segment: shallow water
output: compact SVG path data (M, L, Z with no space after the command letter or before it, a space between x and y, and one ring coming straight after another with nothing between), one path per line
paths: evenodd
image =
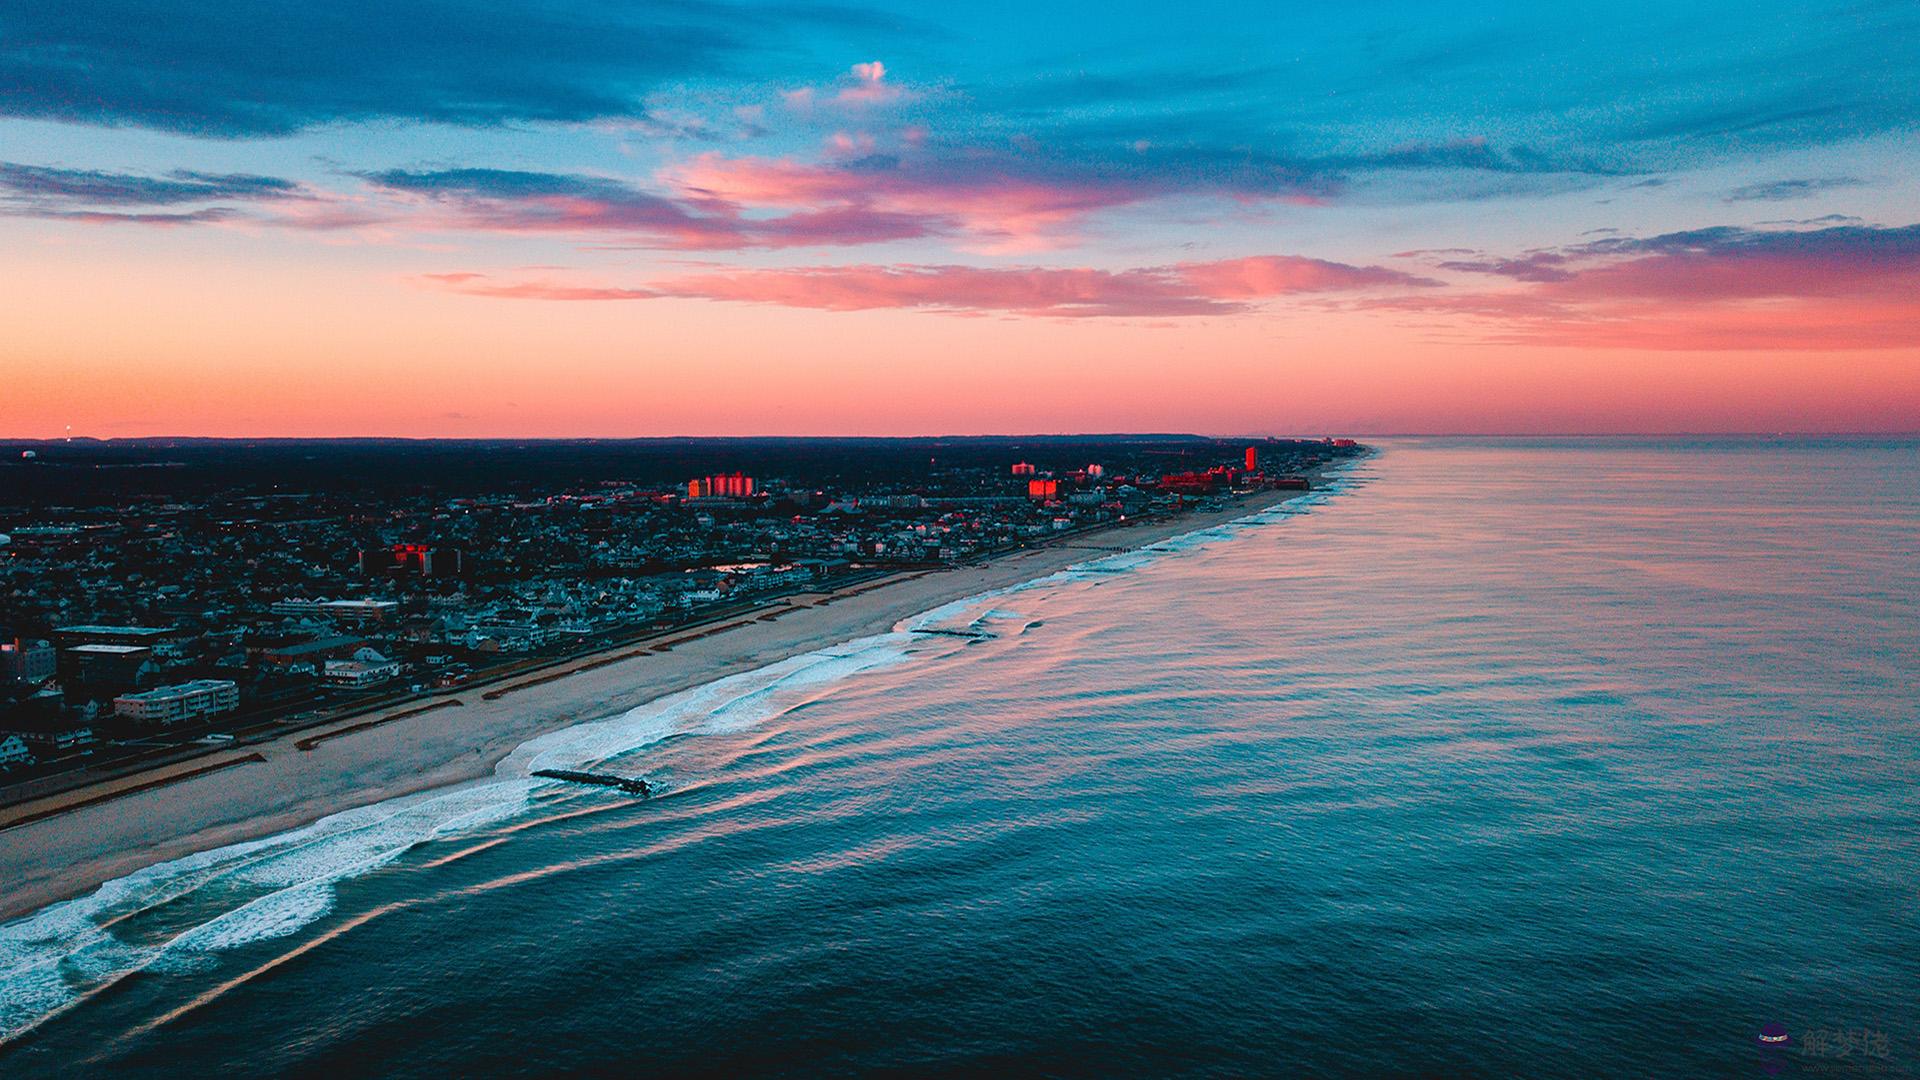
M931 612L896 629L535 740L502 765L498 780L353 811L294 834L161 866L0 929L0 1030L22 1033L0 1056L7 1077L53 1075L76 1065L149 1074L374 1072L396 1076L572 1071L1029 1072L1152 1075L1913 1075L1920 1057L1920 707L1920 445L1910 442L1403 441L1357 467L1331 490L1230 525ZM527 778L529 768L592 765L654 777L666 794L649 802ZM1784 1052L1755 1042L1769 1021L1795 1034ZM980 640L912 633L914 626L979 629Z

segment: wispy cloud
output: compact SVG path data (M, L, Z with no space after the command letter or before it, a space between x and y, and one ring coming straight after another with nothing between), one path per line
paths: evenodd
M795 206L780 216L748 216L737 202L711 194L672 198L644 191L625 181L607 177L490 169L466 168L424 171L394 170L362 174L364 179L387 193L416 197L426 208L440 213L414 217L415 226L525 233L559 232L682 250L730 250L872 243L927 235L929 224L916 216L844 201L818 206Z
M1517 257L1505 258L1482 257L1470 259L1450 259L1436 264L1442 269L1504 276L1523 281L1542 282L1564 281L1574 276L1567 266L1569 260L1566 255L1556 252L1532 252Z
M242 217L242 213L232 208L214 207L197 210L176 212L152 211L139 212L129 211L35 209L21 211L7 210L8 214L52 220L94 224L118 225L122 224L167 227L214 224L233 221Z
M279 199L300 195L301 185L287 179L247 174L216 174L180 169L158 176L98 170L83 170L0 162L0 194L25 200L119 206L152 206L227 199Z
M80 223L178 226L229 222L245 215L237 207L209 204L192 209L165 209L200 203L286 204L310 199L313 195L301 184L281 178L249 174L206 173L183 169L157 175L0 162L0 214Z
M1761 201L1785 201L1805 198L1829 191L1864 186L1866 182L1860 178L1841 176L1834 177L1779 180L1742 186L1731 191L1726 197L1726 202Z
M1527 286L1502 292L1454 291L1430 295L1385 297L1365 302L1366 309L1437 314L1487 340L1528 344L1651 350L1844 350L1920 346L1920 225L1885 227L1844 225L1804 231L1715 227L1636 238L1608 238L1565 250L1549 276L1522 277Z
M465 294L495 298L573 301L634 300L673 298L750 302L834 311L890 309L974 314L997 313L1049 317L1167 317L1235 314L1251 310L1256 302L1295 295L1431 285L1429 281L1383 267L1351 265L1297 256L1258 257L1112 271L1092 268L987 268L953 265L867 265L735 270L670 277L631 287L539 281L502 282L470 272L426 276L430 284Z

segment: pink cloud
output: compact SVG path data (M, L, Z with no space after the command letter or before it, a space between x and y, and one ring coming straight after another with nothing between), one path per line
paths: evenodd
M887 68L883 62L876 60L852 64L839 82L837 90L832 87L818 89L806 86L780 92L780 97L788 108L798 113L810 113L818 106L855 108L883 104L905 100L911 96L904 87L886 80Z
M838 131L828 138L828 145L832 150L841 155L869 154L875 150L876 142L871 133Z
M947 232L969 236L991 251L1033 250L1057 246L1065 240L1061 230L1093 211L1135 203L1160 193L1144 185L1120 182L1079 182L1028 177L988 165L972 168L934 170L890 161L863 168L803 163L790 159L730 158L709 152L667 172L664 178L688 200L777 210L828 205L870 208L879 212L924 220L928 233Z
M1407 274L1378 266L1358 266L1297 256L1257 256L1197 264L1186 264L1181 267L1185 279L1199 289L1216 298L1244 299L1277 296L1291 293L1366 288L1371 286L1421 284L1428 283Z
M1515 272L1508 261L1464 264L1531 283L1507 290L1373 298L1361 306L1441 315L1466 331L1497 343L1671 351L1875 349L1920 346L1920 225L1901 228L1850 227L1807 231L1703 230L1650 239L1610 242L1555 257L1550 275Z
M1305 293L1427 284L1420 279L1377 267L1358 267L1293 256L1268 257L1110 271L1092 268L985 268L951 265L866 265L734 270L668 278L631 288L532 282L500 284L472 275L435 275L433 283L470 295L517 299L582 300L680 298L760 303L835 311L890 309L1060 317L1161 317L1234 314L1250 310L1254 301Z
M842 103L861 105L885 103L899 100L905 96L905 91L900 87L884 81L887 71L883 63L878 60L853 64L848 72L853 78L853 84L843 87L836 96L836 100Z
M1182 315L1215 314L1237 311L1238 305L1221 303L1183 288L1177 280L1151 269L1114 272L1092 269L987 269L959 266L868 266L741 271L690 276L661 282L656 287L665 295L763 303L838 311L881 309L923 309L953 312L1002 312L1047 316Z
M664 295L650 290L595 286L573 286L542 282L494 283L477 274L432 274L423 276L423 280L445 286L464 295L503 299L521 299L559 301L593 301L651 299Z
M527 299L617 299L692 298L839 311L884 309L1055 317L1166 317L1243 314L1274 298L1319 296L1320 302L1349 310L1430 318L1437 329L1493 344L1657 351L1840 350L1920 347L1920 231L1920 225L1901 228L1862 227L1796 232L1714 229L1642 240L1616 240L1568 250L1547 275L1528 271L1515 286L1497 290L1441 290L1436 282L1384 267L1353 265L1298 256L1264 256L1124 269L915 265L864 265L725 270L663 278L633 287L536 282L499 284L484 278L442 278L435 285L477 295ZM1507 278L1515 275L1505 260L1468 264ZM774 171L803 191L817 176ZM820 226L832 232L849 227L837 222Z

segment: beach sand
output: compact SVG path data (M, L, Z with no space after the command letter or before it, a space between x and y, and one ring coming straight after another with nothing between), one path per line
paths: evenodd
M891 629L898 621L965 596L1033 579L1116 548L1135 547L1243 516L1302 493L1261 492L1221 509L1086 533L972 566L892 576L877 588L870 581L842 592L801 595L777 618L762 620L779 606L720 621L718 632L670 631L659 636L672 650L621 657L649 645L643 641L555 664L549 673L580 669L488 700L486 693L540 679L543 670L425 702L460 701L313 742L314 737L407 710L407 705L275 737L188 762L6 808L0 816L0 919L11 920L148 866L200 851L283 832L350 808L485 777L514 747L546 731L623 712L659 697L800 654ZM137 786L139 790L102 801L101 794Z

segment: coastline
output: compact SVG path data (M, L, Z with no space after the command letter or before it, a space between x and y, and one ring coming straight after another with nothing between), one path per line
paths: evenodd
M808 593L692 633L686 627L434 699L431 706L307 727L186 763L9 807L0 817L0 923L9 922L138 870L194 853L285 832L345 810L493 776L496 765L529 739L569 725L615 715L664 696L890 628L904 619L966 596L1025 582L1113 551L1140 547L1249 515L1305 494L1298 491L1266 491L1210 511L1089 531L973 565L935 571L907 571L833 592Z

